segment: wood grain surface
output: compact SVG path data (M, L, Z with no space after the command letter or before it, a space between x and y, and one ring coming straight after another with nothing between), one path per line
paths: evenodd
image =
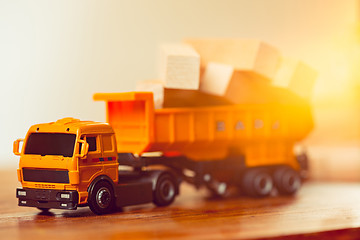
M41 214L36 208L18 207L15 195L15 188L21 185L17 184L16 169L0 172L0 179L2 183L0 187L0 239L97 239L305 239L360 239L360 183L333 183L307 182L295 197L280 197L274 196L267 199L252 199L241 196L235 196L224 199L211 199L205 190L197 191L190 186L183 184L181 190L181 194L172 206L160 208L150 204L124 208L121 212L103 216L96 216L86 207L75 211L53 210L47 214Z

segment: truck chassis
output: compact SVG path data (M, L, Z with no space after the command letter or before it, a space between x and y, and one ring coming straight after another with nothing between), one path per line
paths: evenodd
M52 208L74 210L78 207L87 206L96 214L105 214L113 212L122 207L139 204L152 203L158 206L166 206L171 204L179 193L179 189L181 182L185 181L199 188L204 186L216 196L225 197L229 185L235 186L246 195L253 197L267 197L275 186L279 193L287 195L295 193L300 188L300 173L285 165L270 166L247 168L243 156L231 157L221 161L195 162L183 156L169 157L136 157L132 154L121 153L119 157L119 165L133 167L130 171L119 171L119 183L115 184L110 178L105 175L97 177L88 188L89 195L88 204L78 205L78 191L70 191L47 189L18 188L16 194L19 206L37 207L44 212ZM297 160L302 167L302 172L306 173L307 160L306 155L300 155ZM155 165L166 166L168 169L146 169ZM191 176L187 175L187 171L192 172ZM221 176L221 172L227 173Z

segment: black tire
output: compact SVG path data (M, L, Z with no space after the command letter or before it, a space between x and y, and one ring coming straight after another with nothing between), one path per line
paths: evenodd
M242 189L246 195L250 196L251 197L264 197L268 196L271 192L273 188L273 180L269 172L264 169L258 168L254 168L252 169L248 169L243 176L242 181Z
M279 194L286 195L290 195L294 194L298 191L301 186L301 178L298 172L297 172L293 169L292 168L287 166L283 166L275 170L274 175L274 182Z
M177 192L177 186L175 178L170 174L166 173L159 175L156 185L153 195L154 193L153 200L154 204L158 206L167 206L171 204L174 200L176 196Z
M105 181L100 181L91 189L89 193L88 204L90 208L94 213L98 215L107 214L115 211L115 198L114 191L112 186L109 182Z
M49 208L44 208L38 207L39 210L43 212L47 212L51 209Z

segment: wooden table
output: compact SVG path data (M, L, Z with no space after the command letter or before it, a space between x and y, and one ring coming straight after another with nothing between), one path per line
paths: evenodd
M124 211L104 216L96 216L87 207L72 211L53 210L48 214L41 214L36 208L18 207L15 195L15 188L20 185L17 183L16 170L0 172L0 239L59 239L63 240L78 239L302 239L307 236L307 239L360 239L360 183L331 183L307 182L295 197L271 197L267 199L253 199L242 197L231 197L227 199L210 199L205 191L196 191L191 186L183 185L181 194L171 206L163 208L155 207L150 204L124 208Z

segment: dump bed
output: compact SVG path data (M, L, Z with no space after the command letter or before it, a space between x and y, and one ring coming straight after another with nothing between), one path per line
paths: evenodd
M277 152L292 151L292 145L306 136L311 130L313 126L311 111L308 104L286 104L282 103L254 104L242 104L223 106L213 106L197 108L178 108L154 109L152 92L130 92L128 93L99 93L94 95L94 100L104 100L106 104L107 120L113 127L116 134L118 151L121 152L141 154L145 152L162 152L166 154L182 154L194 160L218 160L224 158L231 152L244 153L256 155L260 149L266 149L270 153L261 153L261 155L273 155Z

